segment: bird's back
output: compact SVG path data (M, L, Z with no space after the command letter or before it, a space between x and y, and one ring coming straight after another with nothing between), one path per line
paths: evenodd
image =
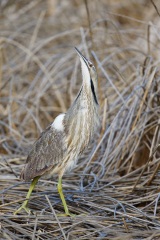
M41 135L38 140L34 143L32 148L27 158L25 167L22 171L21 175L21 179L23 179L26 181L32 179L37 176L41 176L54 167L56 167L63 159L66 152L66 146L64 138L64 132L62 131L56 130L51 124Z

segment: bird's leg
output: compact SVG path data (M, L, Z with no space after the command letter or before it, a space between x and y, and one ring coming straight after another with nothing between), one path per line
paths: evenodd
M36 176L38 177L35 177L32 181L27 194L26 199L23 203L20 208L17 208L19 209L15 211L14 214L15 215L21 211L23 208L29 215L30 211L30 210L27 206L28 202L34 188L38 181L40 177L41 176Z
M65 215L69 216L73 215L69 213L68 207L63 193L62 188L62 177L59 176L58 185L59 186L57 186L60 197L61 198L65 213Z

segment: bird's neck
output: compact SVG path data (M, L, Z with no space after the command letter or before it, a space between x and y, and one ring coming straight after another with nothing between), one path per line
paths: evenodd
M92 122L94 122L98 114L98 109L99 107L96 93L96 89L94 85L93 86L91 81L91 84L90 89L85 85L84 84L82 85L78 94L76 98L71 106L67 112L65 117L67 125L69 125L74 122L75 126L77 122L78 121L82 121L85 119L87 125L87 121Z
M92 90L88 90L83 84L74 102L71 106L69 110L67 112L65 116L65 126L66 132L69 137L67 141L71 147L76 145L79 146L79 151L82 152L86 145L87 146L95 131L99 123L98 105L97 103L96 92L92 92Z
M82 95L86 96L85 95L89 98L87 99L90 99L90 102L94 102L92 103L98 105L97 92L97 84L94 82L93 81L91 78L90 80L86 82L87 81L83 81L83 84L81 90L82 88L81 92L81 96Z

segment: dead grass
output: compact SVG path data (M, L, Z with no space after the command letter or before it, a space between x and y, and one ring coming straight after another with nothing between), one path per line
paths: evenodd
M160 239L159 203L160 191L159 179L160 157L160 74L159 70L160 58L159 12L160 8L158 1L126 1L64 1L49 0L45 1L37 0L33 1L1 1L2 10L0 19L1 23L0 40L0 139L0 239L109 239L120 240L141 239L152 240ZM76 95L81 83L81 77L79 60L74 50L74 46L78 47L84 54L92 59L97 67L99 78L99 96L101 111L102 127L86 152L80 159L77 168L71 173L64 176L63 183L66 197L70 211L76 214L75 218L61 217L57 215L64 212L56 189L57 177L49 181L41 179L31 198L30 207L35 214L29 216L24 213L16 216L12 214L25 198L30 183L21 183L18 177L25 162L28 150L40 133L58 114L67 110Z

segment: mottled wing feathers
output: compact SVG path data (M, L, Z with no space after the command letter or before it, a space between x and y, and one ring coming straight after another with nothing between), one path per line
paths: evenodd
M27 161L26 159L26 164L21 174L21 178L27 181L34 178L34 177L43 175L46 172L55 167L59 163L63 161L64 153L66 152L65 143L65 139L64 133L63 131L59 131L57 130L51 125L43 132L39 138L34 144L32 149L28 156Z

